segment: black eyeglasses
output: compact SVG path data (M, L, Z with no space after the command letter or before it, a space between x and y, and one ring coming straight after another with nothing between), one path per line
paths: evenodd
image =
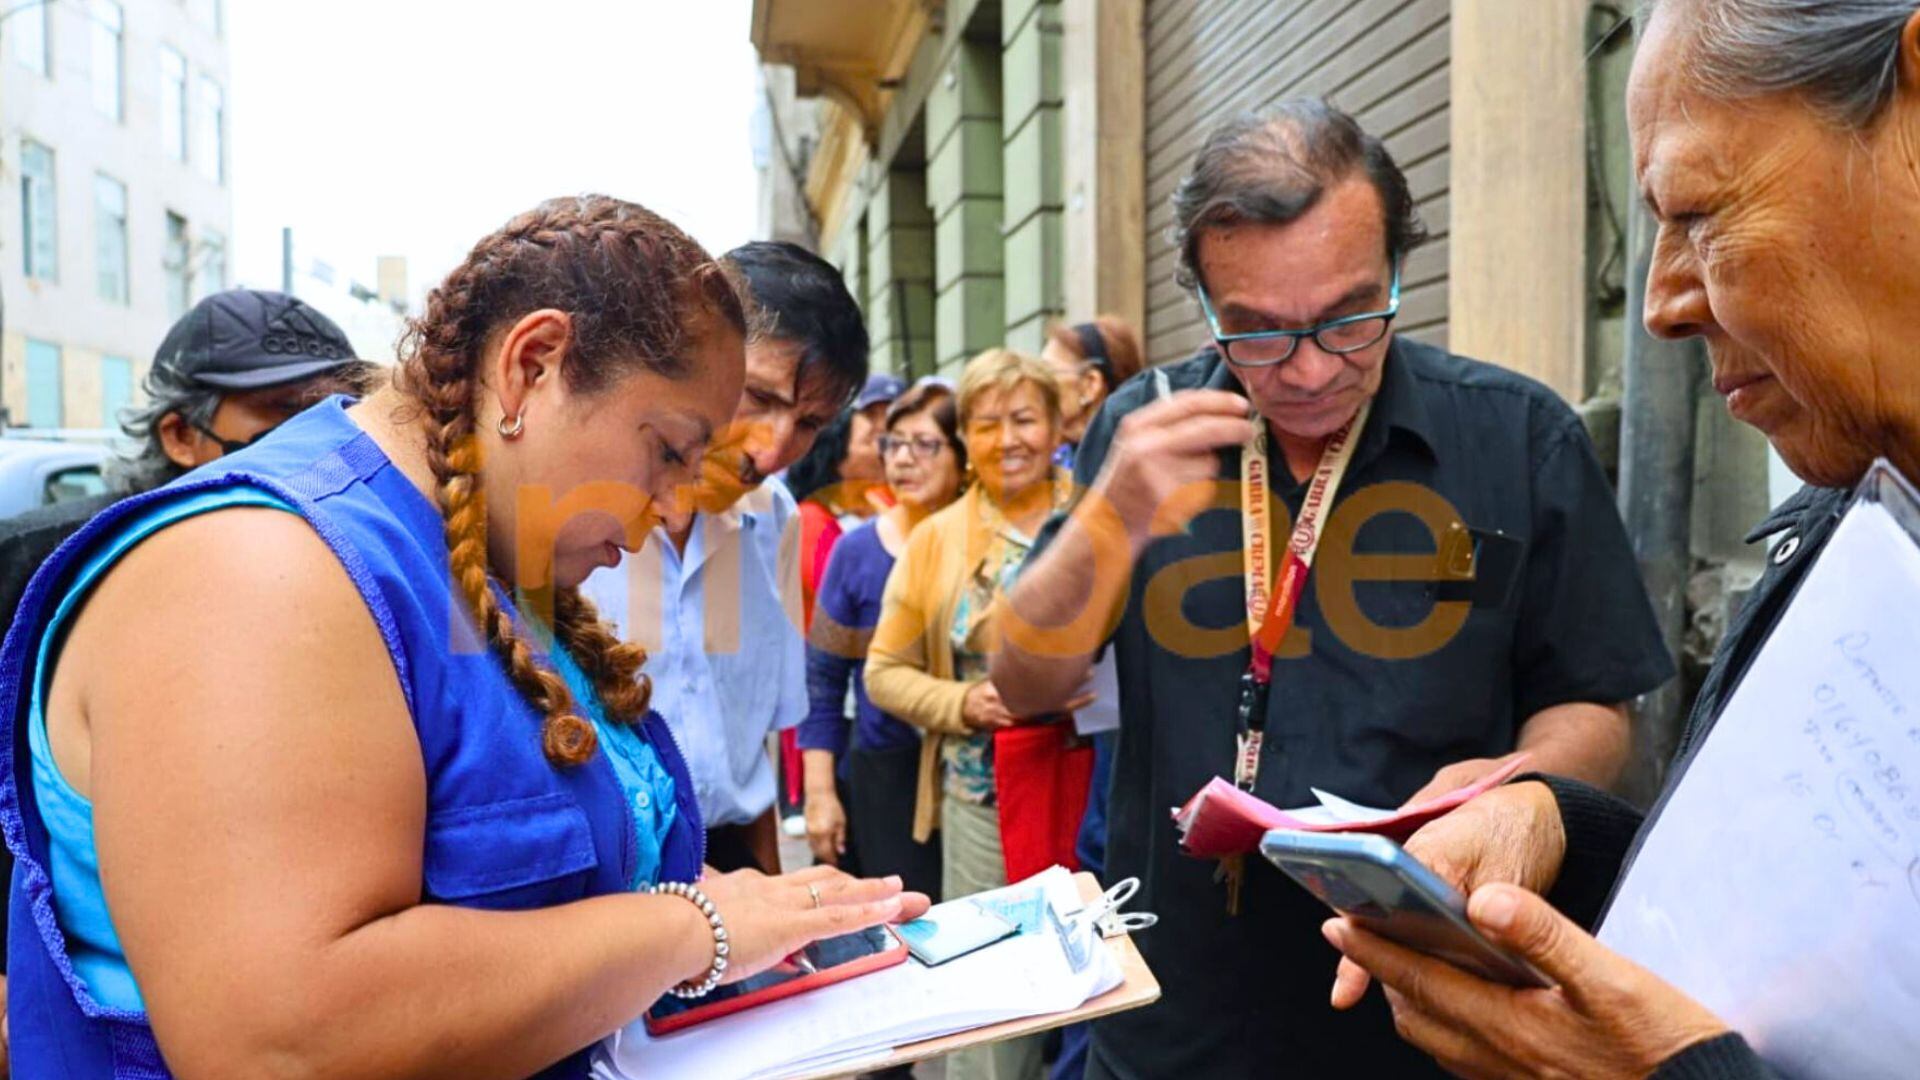
M1234 333L1224 333L1205 286L1199 286L1196 291L1212 335L1229 362L1241 367L1266 367L1278 365L1291 357L1302 338L1312 337L1321 350L1338 355L1357 352L1379 342L1385 335L1400 306L1401 272L1399 261L1393 263L1388 307L1384 310L1336 318L1312 327L1296 330L1275 330Z
M878 449L883 460L891 456L896 450L905 449L909 450L913 458L924 461L934 459L947 444L944 440L931 436L903 436L883 435L878 440Z
M272 432L274 428L270 427L257 433L243 441L226 439L219 435L208 425L189 420L190 426L221 447L224 455L233 454L245 449L258 442Z

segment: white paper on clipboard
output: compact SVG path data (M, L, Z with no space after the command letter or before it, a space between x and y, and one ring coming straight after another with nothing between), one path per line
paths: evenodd
M1092 703L1074 713L1075 733L1085 736L1118 729L1120 725L1120 698L1117 674L1114 658L1116 650L1109 646L1091 668L1089 678L1089 692L1095 696Z
M1783 1075L1816 1080L1873 1080L1911 1077L1920 1058L1920 820L1920 517L1920 500L1890 469L1877 465L1681 778L1662 804L1612 902L1599 938L1697 998L1745 1036L1758 1053Z
M1009 1020L1072 1009L1123 982L1116 955L1104 946L1089 955L1093 962L1078 967L1059 933L1035 929L929 969L912 958L893 967L706 1022L666 1036L651 1036L639 1020L608 1037L594 1050L593 1080L694 1077L700 1080L770 1080L883 1057L895 1047ZM1032 892L1036 913L1043 905L1064 919L1085 907L1070 872L1056 866L1016 884L956 902L1010 900Z

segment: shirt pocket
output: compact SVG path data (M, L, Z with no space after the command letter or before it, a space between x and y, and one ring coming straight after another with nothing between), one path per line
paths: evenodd
M1501 754L1512 746L1514 689L1512 663L1514 620L1507 610L1459 606L1464 602L1448 601L1433 584L1403 581L1378 585L1372 609L1380 625L1400 629L1396 645L1370 654L1364 641L1353 650L1365 658L1372 700L1383 705L1363 727L1385 727L1379 734L1404 748L1432 754L1436 761ZM1453 603L1455 615L1435 612L1439 603ZM1403 650L1416 655L1394 655Z
M550 906L585 897L597 861L590 824L581 806L563 792L446 809L429 816L423 865L426 898L468 907L499 909L521 909Z

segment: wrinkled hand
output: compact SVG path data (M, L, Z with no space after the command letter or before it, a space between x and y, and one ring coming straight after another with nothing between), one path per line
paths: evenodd
M1178 532L1214 501L1211 483L1219 472L1218 449L1243 445L1253 433L1247 400L1239 395L1217 390L1181 391L1143 406L1125 417L1117 427L1105 464L1091 491L1115 511L1135 540Z
M1557 801L1543 782L1531 781L1495 787L1421 828L1404 844L1405 851L1468 897L1487 883L1513 883L1540 894L1548 891L1557 879L1567 843ZM1350 1008L1363 998L1369 979L1362 967L1343 959L1337 971L1331 1000L1336 1009Z
M1512 754L1497 758L1477 758L1460 761L1444 766L1436 772L1432 779L1403 803L1403 807L1416 805L1471 785L1507 764L1517 754Z
M814 858L821 863L837 866L839 857L846 852L847 819L843 805L834 791L827 789L807 792L804 802L807 837Z
M976 732L985 732L1012 726L1018 722L1018 717L1007 710L996 687L987 679L970 686L964 699L962 718L967 727Z
M1342 917L1327 921L1323 929L1330 942L1385 983L1400 1035L1461 1077L1572 1076L1602 1080L1643 1077L1689 1045L1726 1033L1726 1025L1704 1007L1643 968L1601 945L1535 894L1510 885L1488 885L1472 893L1468 917L1491 942L1527 960L1557 984L1553 989L1518 989L1501 985L1368 933Z
M815 866L791 874L769 876L752 869L704 876L699 884L723 918L731 948L724 981L730 983L761 972L814 941L885 923L906 921L924 914L930 903L925 894L906 892L898 875L882 879L857 879L829 866ZM809 884L818 892L820 903L816 908Z

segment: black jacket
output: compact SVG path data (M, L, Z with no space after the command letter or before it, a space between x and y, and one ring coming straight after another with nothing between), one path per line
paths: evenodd
M118 496L104 495L86 499L66 501L35 509L0 521L0 608L9 626L33 574L63 541L75 533L97 513L117 501Z
M1798 585L1831 536L1852 496L1849 490L1806 487L1784 503L1747 537L1749 543L1784 532L1745 604L1730 625L1690 715L1674 759L1680 763L1714 726L1732 693L1783 612ZM1626 802L1577 781L1543 776L1559 804L1566 837L1566 854L1560 876L1548 899L1566 915L1590 929L1595 926L1623 872L1646 819L1644 813ZM1728 1035L1692 1046L1661 1065L1655 1080L1773 1080L1776 1076L1738 1035ZM1679 772L1670 772L1668 792Z

